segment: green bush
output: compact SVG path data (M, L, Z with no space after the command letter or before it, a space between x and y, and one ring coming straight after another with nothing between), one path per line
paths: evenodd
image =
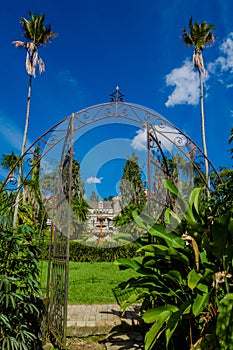
M130 279L120 287L135 290L140 287L139 292L133 292L123 305L123 309L129 305L143 299L142 307L143 319L146 325L145 350L151 350L160 346L164 349L187 349L224 350L231 349L233 345L233 329L232 325L233 313L232 303L233 297L233 218L231 209L220 216L212 216L209 205L203 206L200 200L203 189L196 188L192 191L188 204L183 198L175 186L168 180L163 182L174 197L178 207L176 211L167 208L164 218L166 225L158 224L149 216L142 217L134 216L139 226L147 230L154 239L154 244L148 244L140 248L144 257L129 259L119 259L118 263L121 268L130 268L137 272L138 276Z
M40 291L38 281L38 249L34 230L26 224L18 226L16 229L12 227L12 220L6 216L1 216L0 219L0 346L1 350L34 350L42 348L42 343L41 324L44 310L43 303L40 298Z
M84 245L76 241L70 241L70 261L85 262L112 262L120 258L131 258L137 255L138 246L137 242L126 244L122 246L100 248L95 246ZM40 258L43 259L48 259L49 245L49 241L44 241L41 245L41 249Z

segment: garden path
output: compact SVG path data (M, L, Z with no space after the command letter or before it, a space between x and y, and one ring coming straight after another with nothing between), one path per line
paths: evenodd
M143 349L142 344L143 340L142 337L138 331L138 316L134 309L128 309L123 316L117 303L111 304L94 304L88 305L80 304L68 305L67 330L67 337L87 337L93 335L107 334L104 342L107 350L113 350L128 349L132 350L136 349L139 350Z

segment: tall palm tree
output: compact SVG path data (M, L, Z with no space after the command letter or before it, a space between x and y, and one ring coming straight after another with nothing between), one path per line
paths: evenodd
M30 18L29 20L23 17L21 18L20 22L25 40L26 41L13 41L13 43L16 47L25 48L26 50L26 70L29 75L27 102L25 125L22 145L21 152L21 157L24 154L26 146L26 142L28 130L28 124L29 120L31 99L32 79L34 77L36 77L36 69L38 65L40 74L45 70L45 66L43 60L39 56L39 48L44 46L49 43L50 43L52 38L56 37L56 33L52 32L50 24L46 25L44 23L45 18L45 14L40 15L29 12ZM16 224L18 209L19 196L18 194L16 201L14 215L14 227ZM23 164L21 161L19 169L19 179L18 183L20 188L22 181L22 176Z
M200 96L200 103L201 125L202 141L203 147L203 151L205 158L205 170L206 180L209 186L209 171L207 155L207 151L205 129L204 105L203 86L202 74L206 74L202 53L205 47L212 44L215 40L215 37L211 30L216 28L211 24L207 24L206 21L200 24L196 21L193 25L192 20L192 16L189 21L189 29L190 33L189 34L185 27L183 30L182 40L187 47L194 47L193 58L193 63L199 74Z

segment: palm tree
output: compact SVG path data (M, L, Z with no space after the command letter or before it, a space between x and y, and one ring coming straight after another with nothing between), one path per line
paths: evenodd
M25 41L13 41L13 43L16 47L25 48L26 50L26 70L29 75L27 102L25 125L22 145L21 152L21 157L25 152L29 118L30 112L31 96L32 82L32 78L36 76L36 69L38 65L40 74L45 70L45 65L43 61L39 56L39 48L44 46L49 43L50 43L52 38L56 37L56 33L52 32L50 24L46 25L44 24L45 16L44 14L40 15L29 12L30 17L29 21L28 19L22 17L20 21ZM14 215L14 227L16 224L18 209L19 196L18 194L16 201ZM19 169L19 179L18 183L20 188L22 180L22 172L23 164L21 161Z
M203 86L202 74L206 74L202 53L205 47L211 44L215 41L215 37L211 30L216 28L211 24L207 24L206 21L200 24L196 21L193 25L192 20L192 16L189 21L189 29L190 33L189 34L185 27L183 30L182 40L187 47L194 47L193 59L193 63L199 74L200 96L200 103L201 125L203 151L205 158L205 174L207 183L209 186L209 172L207 152L205 129L204 105Z

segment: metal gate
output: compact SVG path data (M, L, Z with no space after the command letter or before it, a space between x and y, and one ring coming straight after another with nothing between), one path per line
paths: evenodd
M175 172L168 160L166 146L169 150L173 149L178 160L184 160L182 167L189 165L189 181L192 188L194 173L198 174L203 184L208 187L203 169L205 157L201 149L183 132L156 112L142 106L124 102L124 96L117 87L111 95L110 102L89 107L63 119L40 136L26 151L14 167L16 169L19 162L24 161L24 175L19 187L16 179L12 175L12 171L6 178L0 190L5 195L6 203L1 205L1 210L10 205L14 207L17 196L31 177L34 168L39 164L44 173L49 172L52 176L52 184L53 188L44 198L47 214L49 218L48 223L51 229L49 248L47 283L47 307L48 329L55 343L62 349L66 348L67 311L68 299L69 257L70 242L73 226L71 208L72 165L73 153L73 146L77 135L81 135L92 125L100 126L104 123L113 124L126 122L131 125L136 125L146 136L147 168L147 211L155 218L159 215L157 206L166 205L168 199L166 193L161 195L161 180L165 177L175 181L174 174L179 172L178 164ZM41 152L36 162L31 161L34 149L39 143ZM210 173L217 173L213 165L208 161Z

